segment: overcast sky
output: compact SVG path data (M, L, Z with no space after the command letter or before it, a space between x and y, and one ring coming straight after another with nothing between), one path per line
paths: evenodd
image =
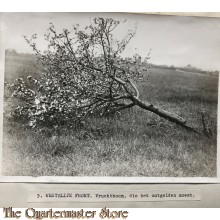
M122 26L116 34L119 38L126 34L126 31L137 25L137 31L135 36L125 51L125 56L130 56L137 52L142 56L146 56L151 48L152 50L150 62L157 64L162 64L180 66L184 66L188 64L204 69L211 70L220 70L220 18L181 17L177 16L144 15L128 14L115 14L85 13L3 13L1 21L1 34L4 34L4 47L10 49L14 49L18 52L27 53L25 52L32 53L32 51L23 38L22 35L30 36L36 33L39 37L38 44L41 49L46 49L46 43L43 37L51 21L53 23L58 31L68 27L70 30L72 25L77 23L81 26L85 26L90 22L90 18L93 18L97 16L110 17L117 19L127 19L127 23Z

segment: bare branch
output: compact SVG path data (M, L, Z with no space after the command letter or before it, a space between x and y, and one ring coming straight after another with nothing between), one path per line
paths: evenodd
M133 103L129 103L131 104L124 105L118 108L113 110L112 113L120 111L126 109L134 107L136 105Z
M140 95L139 91L133 82L132 82L129 78L128 81L130 84L134 89L136 93L136 98L139 98Z

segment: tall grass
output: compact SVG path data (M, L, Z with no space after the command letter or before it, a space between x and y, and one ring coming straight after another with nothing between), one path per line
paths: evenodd
M124 117L109 120L99 119L93 120L93 124L98 125L100 132L90 129L84 130L64 132L59 136L44 137L46 135L23 129L18 125L17 129L13 128L6 130L8 136L4 140L4 175L32 175L41 176L46 175L89 176L184 176L215 176L216 172L216 145L215 140L210 139L193 134L171 125L166 124L164 120L158 120L154 126L147 126L143 119L137 120L136 115L127 113ZM163 127L159 122L164 123Z

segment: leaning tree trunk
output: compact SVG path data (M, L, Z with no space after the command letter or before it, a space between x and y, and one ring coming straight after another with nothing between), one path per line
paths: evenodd
M147 110L156 114L161 117L166 119L188 130L198 133L200 133L199 131L192 127L186 124L186 119L183 118L179 116L169 112L157 107L150 103L144 102L140 100L136 97L132 96L132 100L135 104L143 109Z

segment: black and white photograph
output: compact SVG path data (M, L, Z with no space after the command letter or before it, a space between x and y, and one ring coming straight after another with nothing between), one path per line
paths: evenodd
M220 64L220 18L122 13L39 13L1 13L2 36L0 48L4 53L4 91L2 165L2 176L41 177L45 176L66 177L205 177L217 178L217 128L218 88Z

